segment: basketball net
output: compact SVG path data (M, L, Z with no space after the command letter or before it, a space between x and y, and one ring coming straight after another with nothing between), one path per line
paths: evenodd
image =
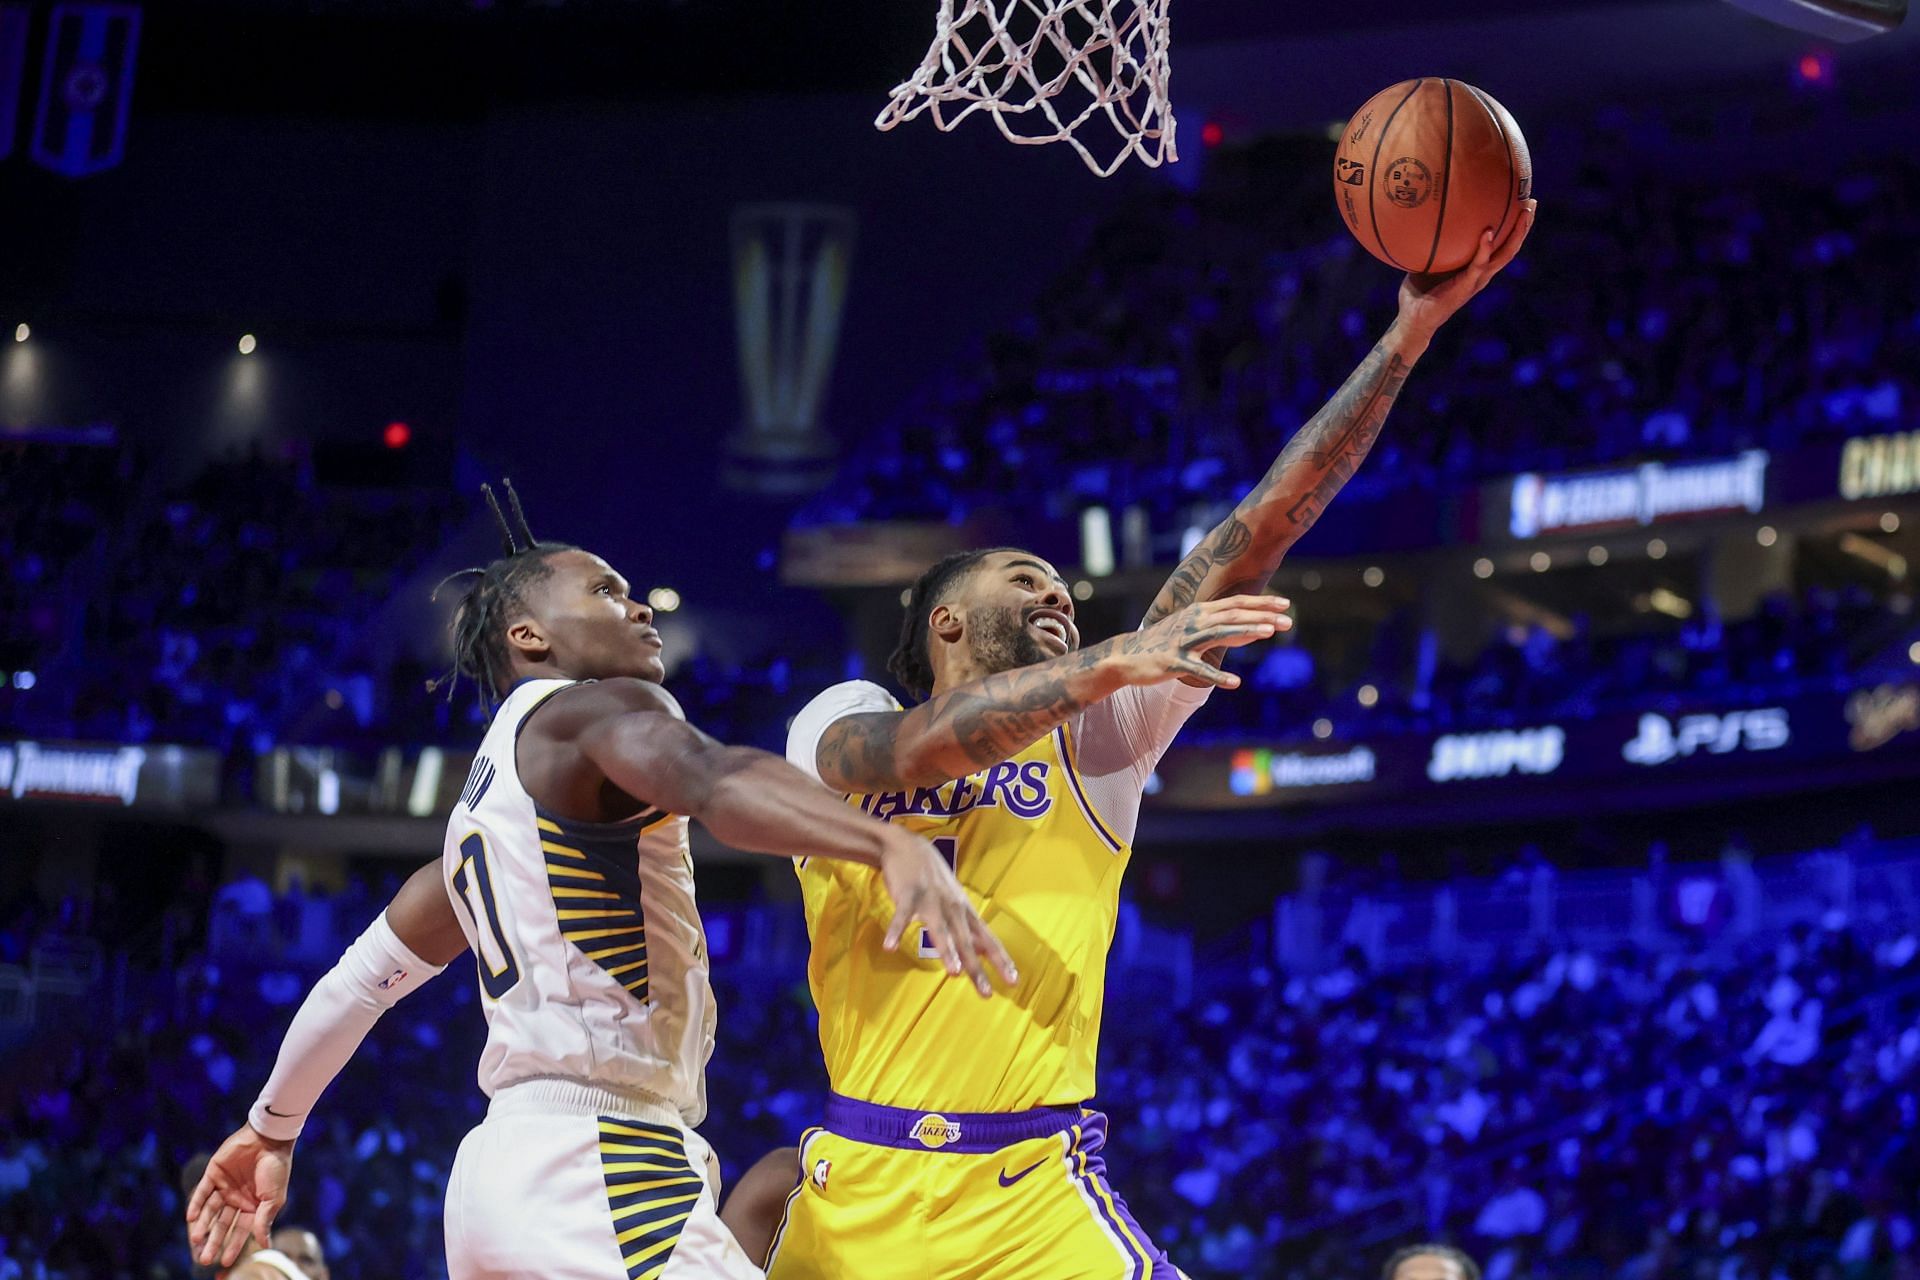
M950 131L974 111L986 110L1009 140L1025 146L1067 142L1098 176L1110 176L1131 155L1152 168L1176 159L1175 124L1169 100L1169 0L940 0L935 39L918 71L895 89L875 125L885 131L926 112L942 131Z

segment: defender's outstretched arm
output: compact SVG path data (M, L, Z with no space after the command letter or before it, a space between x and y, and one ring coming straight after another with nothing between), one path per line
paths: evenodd
M980 918L947 863L926 839L869 818L839 801L785 759L759 749L723 745L680 719L677 705L655 685L641 680L612 680L578 688L575 706L598 707L584 722L574 744L614 785L667 811L698 820L720 840L741 850L788 858L827 857L878 867L896 909L883 945L893 951L912 922L918 921L951 976L967 972L982 997L992 995L986 965L990 962L1010 985L1018 981L1013 962Z

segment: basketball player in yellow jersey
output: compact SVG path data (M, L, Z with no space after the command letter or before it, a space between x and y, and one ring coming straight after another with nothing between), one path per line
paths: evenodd
M984 1002L946 988L934 960L881 947L886 908L870 870L811 858L798 864L813 947L809 972L832 1091L822 1126L802 1138L795 1186L767 1261L770 1280L1145 1280L1179 1276L1107 1183L1102 1157L1107 1119L1084 1105L1093 1096L1105 966L1143 785L1174 735L1211 689L1240 683L1216 666L1220 652L1288 630L1286 601L1255 595L1368 453L1412 367L1439 326L1514 258L1533 222L1533 205L1499 246L1487 235L1474 263L1449 278L1407 278L1394 324L1332 400L1294 437L1263 479L1170 577L1137 631L1081 649L1069 590L1040 557L1009 548L960 554L935 565L914 586L892 670L922 703L905 711L880 687L853 681L818 696L791 725L788 756L873 818L922 834L953 861L960 881L1012 955L1021 977L1008 998Z

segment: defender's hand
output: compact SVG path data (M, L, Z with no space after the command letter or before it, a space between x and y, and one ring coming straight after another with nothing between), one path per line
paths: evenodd
M261 1249L268 1248L273 1220L286 1201L294 1142L268 1139L246 1124L221 1144L191 1196L186 1211L192 1255L203 1266L231 1267L238 1260L249 1233Z
M1208 656L1268 639L1293 627L1292 619L1285 613L1291 602L1281 597L1258 595L1240 595L1190 605L1117 641L1113 659L1129 685L1152 685L1179 678L1194 686L1238 687L1241 678L1212 664Z
M1516 257L1535 223L1537 201L1530 199L1523 204L1519 217L1500 244L1494 245L1491 229L1484 233L1472 264L1446 275L1408 274L1399 290L1399 322L1423 338L1429 338Z
M965 969L982 998L992 996L992 985L981 958L990 961L1010 987L1018 982L1018 973L1012 959L978 915L955 876L954 871L928 841L888 827L889 838L880 863L885 884L896 908L883 943L886 950L895 951L910 925L917 920L951 976L957 976Z

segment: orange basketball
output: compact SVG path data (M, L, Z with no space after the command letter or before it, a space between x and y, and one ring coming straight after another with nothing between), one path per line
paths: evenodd
M1459 80L1426 78L1399 83L1373 97L1351 117L1335 154L1334 191L1340 214L1365 249L1388 265L1410 272L1441 273L1459 269L1471 262L1482 234L1492 228L1497 245L1518 217L1520 204L1532 194L1532 166L1527 144L1511 114L1488 94Z

